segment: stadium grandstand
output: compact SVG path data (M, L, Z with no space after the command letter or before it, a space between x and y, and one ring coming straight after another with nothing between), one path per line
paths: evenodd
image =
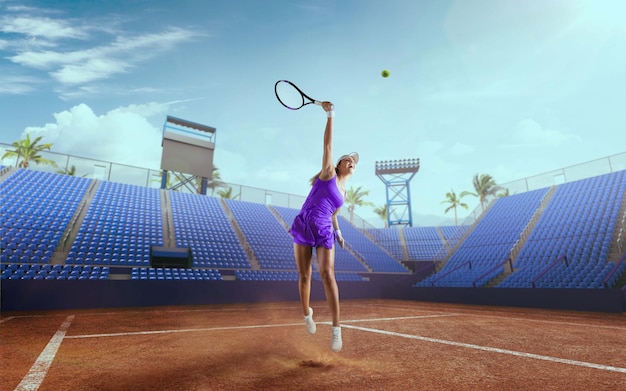
M0 165L0 260L3 310L20 310L248 302L264 300L298 301L296 268L288 229L299 207L221 198L100 179L94 179ZM381 298L621 312L626 311L626 249L624 244L626 219L626 170L620 169L559 184L552 184L490 200L474 219L457 226L372 228L339 216L347 246L336 249L336 275L343 298ZM154 266L155 248L181 250L191 258L188 265L174 253L169 265ZM314 265L313 299L324 299L320 276Z

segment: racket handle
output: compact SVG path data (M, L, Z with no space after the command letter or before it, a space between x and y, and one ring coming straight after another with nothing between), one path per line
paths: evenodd
M320 101L314 101L314 104L321 106L322 106L322 102ZM330 109L333 110L334 110L334 104L331 104L331 105Z

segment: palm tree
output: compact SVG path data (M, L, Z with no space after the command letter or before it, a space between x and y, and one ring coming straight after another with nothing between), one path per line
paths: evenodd
M384 222L385 226L386 229L388 225L388 222L387 205L382 205L384 206L379 206L374 208L374 213L378 215Z
M460 200L469 192L462 192L458 197L452 188L450 192L446 193L446 199L440 203L445 204L450 204L445 210L444 214L450 211L450 210L454 210L455 227L458 224L457 213L457 207L462 207L468 210L468 205Z
M345 202L349 205L348 208L350 215L350 222L352 224L354 215L354 210L356 206L374 206L374 203L369 202L362 199L369 194L369 190L363 192L360 185L356 190L351 186L348 190L346 196Z
M506 197L510 195L510 192L508 188L506 188L501 191L501 192L497 194L497 197L500 198Z
M71 176L75 176L76 174L76 169L75 165L73 165L68 169L66 168L57 170L58 175L59 174L63 174Z
M6 151L2 158L3 159L10 157L22 158L18 165L21 168L29 168L31 160L36 164L46 164L55 167L57 166L56 162L43 158L40 154L42 151L51 149L52 145L51 143L43 144L38 144L42 137L40 136L31 141L29 132L27 133L25 139L19 140L12 143L12 145L16 149L12 151Z
M490 175L486 174L476 174L473 179L473 185L476 193L472 192L465 191L460 194L461 198L466 195L472 195L479 198L481 204L481 208L484 212L487 197L491 196L495 196L498 192L502 190L502 187L497 185L494 179Z
M235 195L233 195L233 188L229 186L228 189L223 189L223 188L218 190L217 193L221 198L230 199L234 199L239 196L239 194Z
M172 189L173 185L174 185L172 182L172 176L170 171L169 170L166 174L166 186L165 188L169 190L178 191L178 189ZM161 183L162 181L162 177L157 177L159 178L153 178L152 177L151 182L156 182Z
M225 182L221 181L221 176L219 170L217 166L213 166L212 171L212 177L208 182L206 187L211 189L211 195L214 195L216 189L218 188L222 188L226 186Z

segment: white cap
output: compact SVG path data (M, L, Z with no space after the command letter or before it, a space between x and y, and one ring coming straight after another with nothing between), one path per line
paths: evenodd
M358 164L359 158L359 156L357 152L352 152L352 153L345 155L341 156L337 161L337 166L343 160L348 158L352 158L353 159L355 164Z

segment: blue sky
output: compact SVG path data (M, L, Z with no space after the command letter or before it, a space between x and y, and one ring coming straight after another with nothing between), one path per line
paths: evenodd
M227 182L303 195L308 194L308 178L319 170L325 117L321 107L308 107L295 113L284 109L274 98L273 85L277 79L291 79L316 99L334 101L336 108L334 149L336 156L357 150L362 158L350 185L370 190L368 200L379 206L385 203L385 185L374 174L374 161L419 157L422 169L410 182L415 225L446 224L453 218L441 203L448 191L470 190L473 174L489 173L499 184L626 151L626 111L623 106L626 83L626 2L619 0L390 0L154 1L0 1L0 142L11 143L29 132L53 143L55 151L156 169L160 168L161 130L167 114L217 128L214 162ZM377 220L368 207L356 212L374 224ZM470 196L464 199L472 210L479 202ZM390 78L380 76L381 69L390 69Z

